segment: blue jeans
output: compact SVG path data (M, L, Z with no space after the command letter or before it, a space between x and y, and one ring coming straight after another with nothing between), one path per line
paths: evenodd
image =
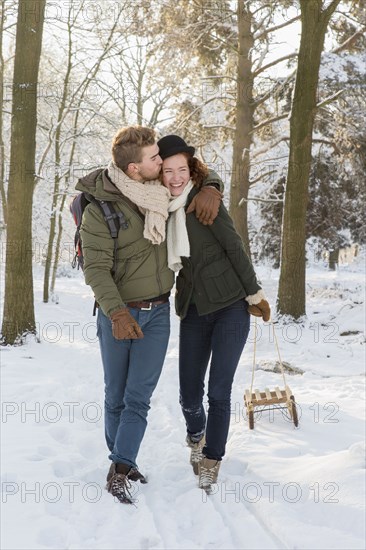
M104 371L105 393L105 434L107 445L110 451L109 458L116 463L123 463L137 468L136 459L147 425L147 415L150 408L150 399L160 377L167 349L170 332L170 306L168 302L146 311L135 308L130 308L130 312L140 326L144 334L144 338L137 340L118 340L113 337L110 319L99 309L97 323L97 329Z
M235 303L210 314L199 316L195 305L190 305L187 315L181 322L180 327L179 373L180 383L180 402L186 423L187 431L193 441L198 441L206 431L206 444L203 450L203 454L210 459L221 460L225 453L225 448L229 429L231 409L231 390L235 372L249 332L250 324L250 316L247 310L248 303L243 299ZM206 416L203 404L205 374L211 357L208 384L208 416L206 425Z

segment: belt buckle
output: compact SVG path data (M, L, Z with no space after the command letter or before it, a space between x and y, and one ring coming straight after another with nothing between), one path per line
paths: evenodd
M149 306L147 307L141 307L140 310L145 311L151 311L152 307L152 302L149 302Z

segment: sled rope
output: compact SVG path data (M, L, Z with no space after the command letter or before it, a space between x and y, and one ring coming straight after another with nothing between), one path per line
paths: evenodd
M254 377L256 362L256 355L257 333L257 319L258 318L254 317L254 322L255 332L253 348L253 362L251 382L250 391L251 396L253 391ZM273 321L270 318L270 321L273 331L275 347L277 351L278 356L282 375L285 388L287 386L286 382L284 369L281 358L278 342Z
M252 396L253 385L254 381L254 376L256 361L256 352L257 332L257 320L255 316L254 318L254 322L255 332L253 348L253 360L252 373L250 391L250 396Z
M277 338L273 321L270 319L271 324L272 326L275 344L277 351L279 359L280 366L284 384L285 388L287 386L286 382L284 369L281 358L278 342Z

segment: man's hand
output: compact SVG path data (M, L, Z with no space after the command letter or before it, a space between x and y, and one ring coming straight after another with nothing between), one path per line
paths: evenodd
M112 327L112 332L114 337L119 340L130 339L140 339L144 336L142 331L140 327L136 321L132 316L129 311L127 307L121 309L116 311L111 315Z
M257 317L262 317L264 322L266 322L270 320L271 311L270 310L270 306L267 300L262 299L259 303L254 305L254 304L248 306L248 312L252 315L256 316Z
M199 191L192 200L186 212L188 214L196 210L196 218L204 225L211 225L217 216L223 195L214 187L205 186Z

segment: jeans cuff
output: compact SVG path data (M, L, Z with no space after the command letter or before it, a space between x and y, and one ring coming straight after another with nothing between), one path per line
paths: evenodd
M188 436L193 443L197 443L198 442L203 438L205 431L204 429L200 431L193 433L194 434L187 432L187 434Z

